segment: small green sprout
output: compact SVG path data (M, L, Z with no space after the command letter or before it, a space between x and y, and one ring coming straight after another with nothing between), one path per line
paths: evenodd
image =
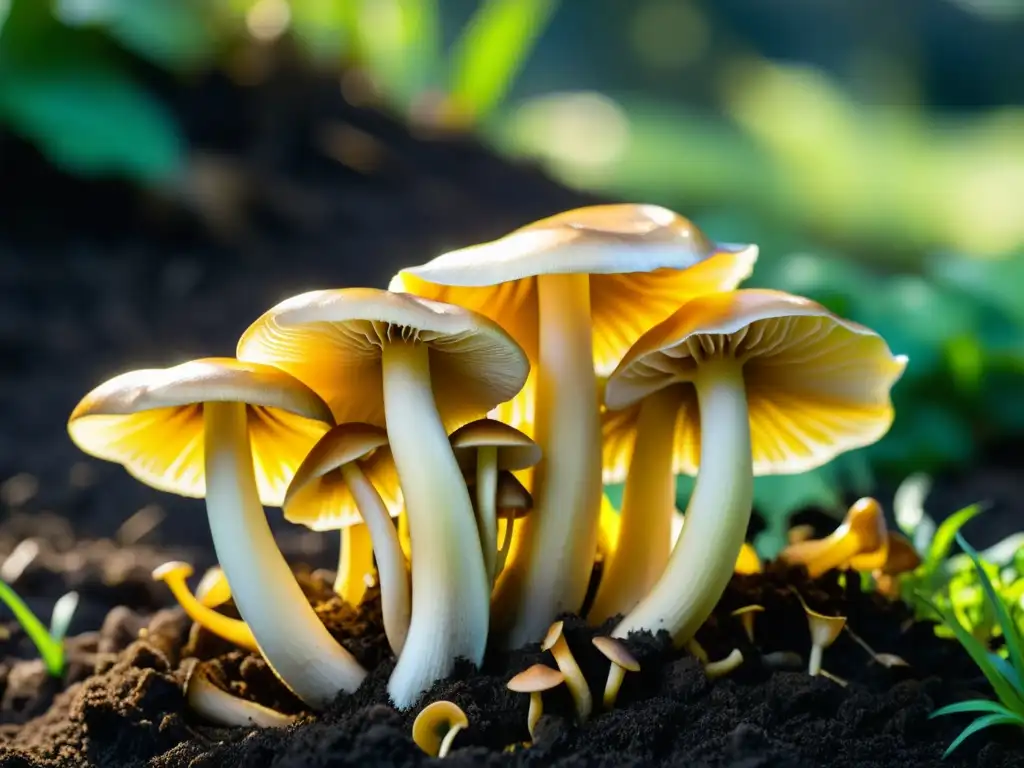
M919 598L940 616L975 662L995 691L998 701L977 699L945 706L932 713L931 717L960 713L981 713L978 717L962 731L946 750L943 757L947 756L974 733L994 725L1016 725L1024 728L1024 639L1020 630L1012 620L1006 605L999 596L976 551L957 532L956 540L974 565L985 600L995 616L1003 635L1007 657L992 651L961 624L954 612L947 608L941 608L920 593Z
M77 592L68 592L56 601L52 613L49 630L39 619L10 585L0 579L0 598L8 607L16 619L38 649L47 671L53 677L62 677L66 666L66 659L63 641L79 600Z

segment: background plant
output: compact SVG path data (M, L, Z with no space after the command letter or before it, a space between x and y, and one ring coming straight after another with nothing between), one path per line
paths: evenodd
M802 293L876 329L912 362L894 394L897 418L889 438L805 476L758 478L755 502L770 524L760 544L763 554L779 550L791 510L812 504L843 513L842 492L871 493L878 479L894 481L912 471L938 472L975 462L980 446L1024 431L1024 307L1018 299L1024 289L1024 223L1018 205L1024 194L1024 81L1016 77L1024 3L938 0L912 13L894 14L879 0L811 6L792 0L764 8L705 0L599 0L581 4L535 0L0 0L0 126L33 142L55 163L77 174L121 174L146 185L173 185L189 162L188 140L149 84L155 71L182 78L217 68L232 72L240 53L288 36L299 43L311 66L329 72L362 69L388 108L412 120L440 120L471 129L509 155L539 159L563 182L617 198L650 200L684 212L715 237L760 243L763 254L751 284ZM682 478L679 496L688 495L691 481Z

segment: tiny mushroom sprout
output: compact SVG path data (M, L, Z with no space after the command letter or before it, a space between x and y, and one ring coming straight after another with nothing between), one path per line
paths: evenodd
M211 680L207 666L204 662L195 662L187 674L185 685L186 700L190 708L202 717L218 725L247 727L255 726L262 728L285 727L293 723L296 717L282 713L259 704L233 695L220 688Z
M177 561L170 561L156 568L152 573L153 580L165 582L187 615L198 624L220 637L242 648L258 653L259 648L249 626L243 621L226 616L205 605L190 592L186 581L194 572L193 567L188 563Z
M522 518L531 511L533 504L532 497L526 489L511 472L503 471L499 475L496 491L495 504L497 514L504 528L501 543L498 549L495 566L495 574L500 574L504 569L512 543L516 520Z
M810 608L799 593L793 590L805 611L811 636L811 648L808 666L808 675L815 676L821 672L821 668L823 651L834 643L841 633L846 625L847 617L837 616L830 616L819 613Z
M667 209L654 205L620 204L577 208L524 226L499 239L443 254L423 265L402 269L388 287L468 307L496 320L523 346L535 366L534 376L519 397L495 412L498 419L532 430L543 452L529 486L537 506L524 524L514 557L496 586L496 599L501 608L495 618L501 643L510 648L538 639L558 613L579 610L585 598L595 556L602 491L598 376L608 373L640 333L669 315L682 301L708 291L731 290L750 274L757 255L756 246L716 246L689 221Z
M715 679L726 675L732 672L741 666L744 660L743 655L739 648L735 648L724 658L716 661L704 663L704 671L706 676L710 679Z
M430 756L440 758L446 757L456 736L469 725L469 720L463 710L451 701L442 700L434 702L427 706L417 715L412 728L412 738L417 745Z
M450 443L464 475L474 483L476 498L476 509L482 547L489 579L493 582L496 573L497 545L497 523L496 500L499 471L513 471L527 469L537 464L541 457L540 448L532 439L517 429L494 419L483 418L462 426L450 436Z
M659 418L643 418L634 440L638 443L656 442L652 454L675 457L676 467L663 463L643 486L652 490L651 504L661 504L662 488L676 468L697 475L682 532L658 581L611 633L620 638L635 630L668 631L678 645L687 642L705 621L723 593L743 545L751 512L753 475L802 472L824 464L842 452L875 442L888 430L894 416L889 391L905 367L905 358L893 356L883 339L869 329L836 316L810 300L771 290L740 290L697 297L639 338L608 380L604 396L608 409L657 410ZM630 472L651 473L651 465L632 462ZM650 424L655 434L643 434Z
M623 681L626 672L639 672L640 664L621 641L605 636L595 636L592 640L593 644L611 663L603 695L602 704L607 711L613 708Z
M884 565L887 555L887 533L884 515L880 504L874 499L865 497L859 500L850 507L842 523L827 537L820 539L808 539L788 545L780 554L780 560L791 565L804 565L811 577L817 577L832 569L850 565L853 558L866 555L871 558L868 570Z
M230 585L235 604L271 668L296 695L312 707L323 707L341 691L354 692L367 674L352 655L334 640L309 604L274 539L261 503L279 506L294 471L311 447L333 424L332 414L322 399L298 379L274 367L227 358L205 358L165 369L136 370L113 378L86 395L71 414L67 428L72 439L86 453L123 464L132 475L157 489L206 499L207 514L217 558Z
M297 470L284 499L283 508L286 520L320 530L363 528L368 531L376 560L380 586L384 628L392 650L397 656L402 650L408 630L411 608L409 577L406 561L392 517L398 514L401 502L393 460L387 446L387 434L384 428L362 423L346 423L334 427L320 439ZM366 547L360 541L342 536L341 559L359 557L355 547ZM346 563L339 563L339 574L351 571Z
M511 691L519 693L526 693L530 694L527 722L528 732L533 740L536 726L543 712L543 705L542 694L557 687L563 683L565 679L562 672L551 668L543 664L537 663L519 673L509 680L506 687Z
M587 682L567 643L563 633L564 625L562 621L556 621L550 627L541 645L542 651L550 651L559 669L565 678L565 682L573 699L578 719L581 724L588 719L593 707L592 696Z
M751 643L754 644L754 626L756 614L765 611L763 606L755 604L751 604L735 610L731 613L732 616L739 618L745 633Z
M309 292L292 298L270 309L242 334L237 350L239 358L276 365L306 383L329 403L338 424L356 420L385 426L408 517L412 554L412 610L406 642L387 686L396 706L407 708L435 681L447 676L460 656L479 666L488 640L490 591L470 494L448 439L449 432L481 416L522 389L529 371L529 361L520 346L492 320L462 307L378 289L350 288Z

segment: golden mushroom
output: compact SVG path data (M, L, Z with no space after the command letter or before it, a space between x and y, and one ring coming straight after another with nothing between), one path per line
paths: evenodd
M791 565L804 565L812 577L816 577L832 569L851 565L851 560L861 556L861 565L870 570L881 567L887 559L888 549L887 531L883 510L875 499L866 497L859 500L850 507L842 523L827 537L820 539L809 539L788 545L779 556L782 561Z
M499 642L511 648L538 639L558 613L579 610L585 597L595 555L602 488L598 376L609 372L641 332L669 315L682 301L710 290L730 290L750 274L757 252L756 246L716 246L691 222L659 206L626 204L584 207L534 222L494 241L446 253L423 265L402 269L388 287L464 306L486 315L508 330L535 363L535 375L518 398L497 411L496 417L536 436L544 455L529 486L537 507L524 524L516 555L497 586Z
M587 682L566 641L563 631L564 625L562 621L557 621L551 625L541 645L542 651L550 651L559 669L564 676L565 682L573 699L578 719L580 723L586 722L593 708L591 693Z
M495 567L495 575L499 574L504 570L511 547L515 529L515 521L525 516L532 510L533 502L530 494L511 472L504 471L499 474L495 497L495 509L502 528L502 540L497 552Z
M202 602L189 591L186 581L195 571L189 563L177 561L170 561L156 568L152 573L152 578L157 581L162 581L167 585L178 602L191 619L216 635L240 647L259 654L259 647L248 625L243 621L220 614Z
M462 709L452 702L443 700L431 703L420 712L414 721L412 731L413 740L424 752L433 757L442 758L446 757L456 736L469 725L469 721Z

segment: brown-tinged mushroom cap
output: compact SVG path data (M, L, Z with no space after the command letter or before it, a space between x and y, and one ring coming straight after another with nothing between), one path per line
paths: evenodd
M731 289L750 274L757 255L756 246L730 246L713 244L694 224L671 211L655 205L619 204L584 207L568 211L528 224L497 240L446 253L425 264L400 270L388 287L465 306L488 316L504 326L535 361L537 357L537 313L536 277L551 274L590 274L595 366L599 371L610 371L627 348L646 329L670 314L682 301L705 292Z
M230 402L247 404L248 426L257 484L262 503L279 507L290 479L307 452L334 422L329 410L321 399L299 380L272 366L226 358L205 358L164 369L142 369L119 375L94 389L80 401L69 418L68 431L78 448L93 456L122 464L133 477L158 490L191 497L205 497L203 402Z
M354 498L340 471L342 466L351 462L359 462L360 469L373 484L392 517L398 516L402 507L401 492L385 429L371 424L351 422L335 426L316 443L298 468L286 494L283 504L284 517L291 522L299 523L318 531L337 530L363 521Z
M889 575L897 575L915 570L921 564L922 560L919 554L907 537L897 532L889 531L887 535L888 539L888 557L882 568L883 573Z
M438 411L447 428L454 428L481 416L499 403L511 398L522 388L530 367L524 353L497 324L482 315L457 306L414 296L369 288L346 288L307 292L284 301L267 311L244 332L237 346L238 359L269 363L305 382L328 403L339 424L354 421L384 426L382 350L386 344L407 342L429 346L431 382Z
M635 424L644 398L668 386L675 389L680 403L674 446L674 471L695 475L699 466L700 424L695 392L687 383L701 365L720 357L742 361L749 410L755 475L800 473L820 466L845 451L873 443L888 431L894 415L889 392L904 370L907 358L893 355L884 340L872 330L837 316L813 301L772 290L746 289L697 297L631 349L605 387L607 407L618 412L603 424L605 482L619 482L626 476L635 436Z
M520 693L539 693L553 689L564 682L564 675L559 671L541 663L537 663L512 677L506 685L509 690Z
M524 470L537 464L541 457L540 447L528 436L512 426L490 418L482 418L464 425L451 434L449 439L463 473L470 473L475 470L479 448L497 448L497 469L511 471Z
M497 485L496 507L499 515L507 517L511 516L517 519L521 518L528 514L532 508L533 503L531 495L527 490L512 473L507 471L499 473Z
M604 657L614 664L630 672L639 672L640 664L621 641L605 636L596 636L592 638L592 643Z
M853 567L856 559L860 558L860 565L865 571L880 568L887 559L888 545L886 523L881 505L873 498L865 497L852 504L842 522L831 534L824 538L804 541L789 545L780 554L780 559L789 564L806 566L811 576L817 576L832 568L848 566Z

